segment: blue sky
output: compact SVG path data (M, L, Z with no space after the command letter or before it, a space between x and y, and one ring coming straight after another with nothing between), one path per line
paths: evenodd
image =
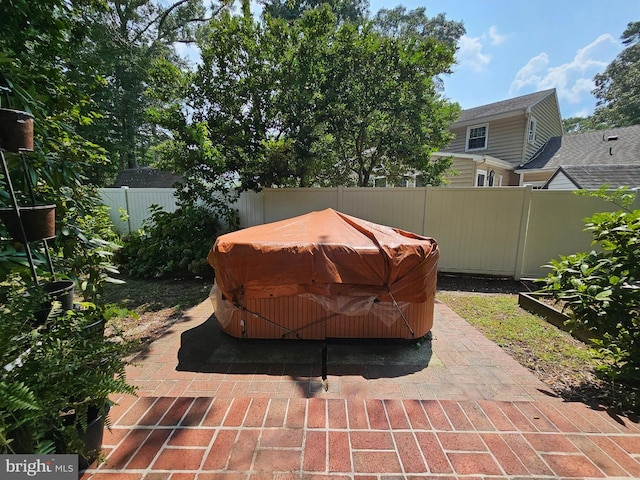
M444 96L457 102L465 109L550 88L557 88L562 118L592 115L596 100L592 93L594 75L602 72L623 48L620 37L629 22L640 20L640 0L406 0L401 2L370 0L370 11L372 15L381 8L392 8L401 4L409 10L424 6L429 17L445 12L447 20L463 21L467 34L460 40L454 74L444 77Z

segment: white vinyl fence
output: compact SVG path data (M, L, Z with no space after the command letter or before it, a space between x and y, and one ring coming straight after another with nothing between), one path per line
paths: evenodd
M542 267L553 258L591 249L591 235L583 231L585 218L599 211L614 210L614 206L600 199L578 196L569 191L534 190L530 187L478 188L322 188L266 189L259 193L245 192L234 206L239 211L241 228L271 222L321 209L330 208L374 222L433 237L437 240L441 251L438 269L442 272L504 276L518 278L536 278L546 275L547 271ZM168 211L175 210L175 202L169 198L171 189L131 189L118 195L112 192L122 189L102 189L102 197L119 223L120 232L138 228L153 203L165 206ZM126 208L129 212L129 224L124 224L117 216L118 208ZM635 208L640 208L640 196L636 195Z
M172 212L176 210L176 199L174 195L176 189L170 188L101 188L98 192L105 205L110 206L109 216L117 232L122 233L129 233L137 230L141 228L145 219L151 216L151 206L155 204L159 206L164 210L168 212Z

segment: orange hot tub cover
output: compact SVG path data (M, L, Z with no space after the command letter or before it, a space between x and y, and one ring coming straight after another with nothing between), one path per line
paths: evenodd
M363 305L375 303L377 308L388 305L399 311L398 305L419 304L432 305L434 300L439 252L435 239L359 219L331 209L327 209L272 223L252 227L220 236L216 241L208 256L208 261L215 270L215 278L218 295L228 307L243 307L284 297L311 299L323 305L326 310L348 315L361 314Z

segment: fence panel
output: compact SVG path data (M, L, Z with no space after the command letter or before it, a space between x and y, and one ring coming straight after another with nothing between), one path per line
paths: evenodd
M263 192L256 193L252 191L242 193L236 202L230 205L238 210L241 228L245 228L265 223L264 216L264 203Z
M441 251L439 270L449 272L480 273L494 275L514 275L517 258L521 223L526 188L509 188L482 189L474 188L430 188L428 193L426 217L425 234L433 237L438 241Z
M114 226L114 229L119 233L126 233L130 231L127 219L123 220L120 214L120 210L128 211L127 202L126 189L114 188L102 188L97 190L102 201L109 209L109 217Z
M164 210L171 213L177 209L175 194L175 189L171 188L141 188L137 189L121 188L105 188L99 190L99 194L106 205L110 207L109 216L115 227L119 233L128 233L140 229L145 219L151 215L150 207L155 204L159 206ZM128 215L128 220L123 222L120 216L120 209L124 210Z
M615 210L614 206L600 199L578 196L569 191L533 190L528 187L480 188L321 188L266 189L260 193L244 192L233 206L238 209L242 228L283 219L317 210L332 208L374 222L433 237L438 241L441 251L439 270L445 272L536 278L546 275L547 270L542 267L553 258L591 249L591 235L583 231L585 218L596 212ZM101 198L110 208L110 217L117 230L122 233L138 229L150 214L149 207L153 204L161 205L166 211L174 211L176 207L173 189L100 189ZM130 213L128 223L120 218L119 207ZM636 196L636 207L640 205L640 197Z
M601 199L575 195L572 191L536 190L532 192L531 210L529 216L526 243L523 255L522 277L539 278L547 275L549 271L542 266L548 264L552 258L557 258L561 255L567 255L579 252L592 250L591 242L592 238L590 233L584 231L584 219L596 212L612 211L616 209L614 205Z
M341 194L338 210L346 214L381 224L391 226L416 233L422 233L424 229L424 217L426 188L343 188Z
M322 210L328 208L338 209L338 188L288 188L286 189L263 189L264 209L264 223L272 222L308 213L317 210Z

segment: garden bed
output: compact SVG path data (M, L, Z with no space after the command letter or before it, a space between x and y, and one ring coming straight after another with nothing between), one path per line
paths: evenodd
M573 337L586 343L590 343L590 335L587 330L579 328L571 328L570 321L570 317L558 308L555 307L550 296L542 293L530 292L519 292L518 304L523 309L540 316L553 325L561 329L570 333Z

